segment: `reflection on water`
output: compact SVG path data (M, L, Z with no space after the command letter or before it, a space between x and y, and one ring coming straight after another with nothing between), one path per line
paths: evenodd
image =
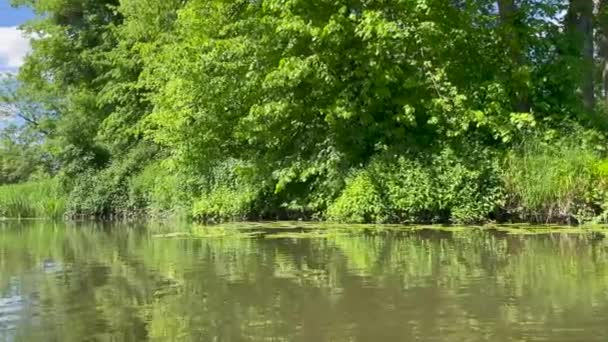
M548 234L519 236L475 229L450 231L410 230L345 230L299 235L258 225L239 234L217 230L210 234L186 227L187 234L174 234L174 227L104 226L0 222L0 340L15 341L447 341L608 341L608 245L600 234Z

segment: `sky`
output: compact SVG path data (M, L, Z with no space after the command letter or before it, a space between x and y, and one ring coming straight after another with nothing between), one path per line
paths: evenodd
M10 0L0 0L0 73L5 72L15 72L23 62L23 59L30 49L28 39L26 39L18 28L22 24L33 17L33 13L29 9L23 8L14 8L10 6Z

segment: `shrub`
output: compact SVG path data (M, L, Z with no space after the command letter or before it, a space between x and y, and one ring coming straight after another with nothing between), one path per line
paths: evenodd
M335 202L329 208L327 215L332 220L355 222L375 222L379 221L402 222L446 222L465 223L480 222L489 218L502 202L502 193L496 164L498 159L486 151L478 151L463 157L456 154L453 150L446 148L435 155L428 157L383 156L373 159L365 169L358 172L354 178L348 181L345 189Z
M146 145L142 145L132 150L122 158L114 160L106 167L101 169L88 168L84 170L80 170L72 185L68 201L68 212L70 216L84 216L95 217L124 216L133 213L137 208L130 207L129 194L129 183L132 177L142 171L149 162L150 158L155 154L154 149ZM66 175L70 181L73 176Z
M394 216L400 221L413 222L443 222L466 223L480 222L488 219L501 203L502 195L495 161L497 158L487 151L482 150L468 153L463 156L457 154L451 149L447 148L428 158L414 158L408 159L402 156L395 161L378 167L381 181L388 198L388 203L394 212Z
M68 199L68 214L73 217L77 216L92 217L107 217L118 213L125 210L126 196L123 191L126 187L123 177L115 173L116 169L110 168L100 171L88 170L80 174L76 180L75 184L70 193Z
M202 178L197 182L199 187L197 196L192 208L192 215L195 220L210 222L218 222L230 220L241 220L245 219L252 214L252 209L260 191L245 175L244 171L245 167L240 161L234 160L229 160L209 168Z
M230 220L245 220L250 213L251 206L255 198L255 193L242 189L234 189L224 185L221 185L216 188L204 194L194 203L192 213L195 219L206 222L218 222Z
M188 188L188 177L180 172L173 172L160 161L147 166L141 173L136 175L129 180L128 189L129 207L133 210L144 210L149 216L156 216L177 215L182 216L191 204L191 194Z
M327 210L327 218L334 221L338 221L354 223L359 223L372 222L379 223L387 220L384 202L379 192L376 184L375 184L369 171L365 170L361 170L346 181L346 187L340 196L331 204Z

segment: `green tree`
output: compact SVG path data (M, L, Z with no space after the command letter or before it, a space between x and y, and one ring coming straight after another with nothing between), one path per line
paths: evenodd
M534 0L259 0L147 0L14 0L14 4L33 7L38 17L23 27L31 36L33 49L19 73L17 90L7 106L41 136L43 149L57 161L63 183L72 193L73 209L93 214L109 213L147 202L130 196L146 196L181 182L188 201L202 216L216 217L215 208L229 208L234 194L244 194L236 209L239 217L323 214L339 195L345 208L349 205L344 189L377 159L392 167L397 159L405 165L428 165L430 178L442 178L470 153L492 156L478 171L464 167L460 181L433 179L428 184L457 184L439 205L424 203L423 208L442 208L462 191L463 179L473 179L494 184L499 162L511 150L530 139L550 140L582 125L591 130L607 129L606 120L594 109L594 65L605 60L603 42L596 57L593 37L604 35L603 2L595 18L592 1ZM491 212L486 201L482 208L472 204L460 211ZM468 191L466 199L488 198ZM494 189L482 184L472 184L471 189ZM142 184L167 183L147 190ZM454 157L442 158L442 151L453 151ZM155 181L137 182L139 174Z

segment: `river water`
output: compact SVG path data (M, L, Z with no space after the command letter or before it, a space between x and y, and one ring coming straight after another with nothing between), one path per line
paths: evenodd
M0 341L405 341L608 341L608 240L600 233L549 233L520 235L505 231L465 228L440 230L391 227L317 227L309 225L275 223L206 228L175 224L139 225L67 224L41 222L7 222L0 222Z

